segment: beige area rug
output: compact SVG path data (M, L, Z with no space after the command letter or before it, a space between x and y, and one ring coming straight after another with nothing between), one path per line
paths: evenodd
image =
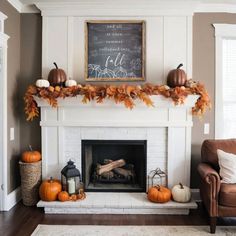
M164 236L174 235L179 236L198 236L213 235L209 233L209 226L104 226L82 225L38 225L32 235L35 236L159 236L157 235ZM229 236L236 235L236 227L232 226L217 226L216 235L223 236Z

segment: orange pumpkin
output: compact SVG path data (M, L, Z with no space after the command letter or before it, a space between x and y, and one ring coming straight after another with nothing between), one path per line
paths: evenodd
M67 80L66 74L64 70L58 68L57 64L54 61L53 65L54 64L56 68L52 69L49 73L48 78L49 83L50 81L50 85L55 86L64 86L65 84L66 78Z
M70 197L70 200L75 201L77 200L77 198L76 194L72 194Z
M180 69L183 65L184 64L180 64L177 68L177 69L172 70L168 73L167 80L167 85L170 87L184 86L187 80L187 76L184 70Z
M39 189L39 193L41 200L46 201L53 201L57 200L58 193L59 194L62 190L62 186L59 180L54 180L52 177L48 180L46 180L42 182Z
M86 197L86 193L82 192L84 193L81 193L77 194L77 199L80 200L84 200Z
M163 186L158 186L160 185L152 187L148 190L148 199L153 202L162 203L164 203L170 201L171 197L171 191L167 188Z
M69 194L65 191L63 191L59 193L58 196L58 200L64 202L64 201L68 201L70 198Z
M41 160L41 156L40 152L36 151L32 151L34 150L32 148L30 144L29 147L30 151L27 151L23 152L21 160L23 161L21 162L30 163L37 162Z

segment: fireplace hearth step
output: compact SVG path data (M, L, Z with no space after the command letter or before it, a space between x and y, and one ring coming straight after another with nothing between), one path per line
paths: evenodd
M65 202L61 202L57 201L51 202L39 201L36 207L43 207L46 214L160 214L181 215L185 215L189 214L189 209L196 209L198 204L193 200L187 203L179 203L172 201L163 204L153 203L147 200L147 197L145 193L112 193L88 192L86 200L73 202L71 201Z

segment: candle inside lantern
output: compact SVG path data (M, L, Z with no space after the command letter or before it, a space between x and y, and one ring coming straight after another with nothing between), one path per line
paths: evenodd
M68 193L70 194L74 194L75 192L75 180L72 178L70 178L70 180L69 178L67 182L68 186Z

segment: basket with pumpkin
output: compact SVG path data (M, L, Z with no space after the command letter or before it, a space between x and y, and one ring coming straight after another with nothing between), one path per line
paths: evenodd
M29 150L22 153L21 159L19 162L20 171L21 179L21 193L23 201L23 204L27 206L31 206L36 205L39 199L38 192L39 186L41 182L41 176L42 172L41 167L41 155L39 151L37 151L33 150L31 146L29 144Z

